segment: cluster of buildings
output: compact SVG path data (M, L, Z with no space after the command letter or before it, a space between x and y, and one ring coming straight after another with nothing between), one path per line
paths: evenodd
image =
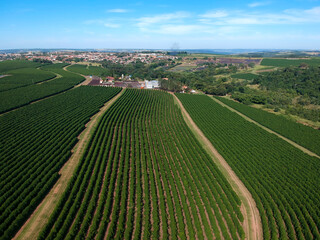
M134 62L138 60L145 63L150 63L161 60L173 60L177 59L177 56L168 55L162 52L138 53L140 52L124 53L102 52L91 52L69 51L41 52L34 51L31 51L23 53L0 53L0 60L25 59L30 60L39 59L46 60L54 62L69 62L73 61L77 62L99 62L104 60L114 62L112 63L126 64Z
M93 77L93 80L91 81L89 85L101 86L112 87L121 87L125 88L127 87L131 88L146 89L158 89L160 88L160 84L158 80L154 80L148 81L149 80L141 81L114 81L116 80L112 77L107 77L106 80L102 80L101 78Z

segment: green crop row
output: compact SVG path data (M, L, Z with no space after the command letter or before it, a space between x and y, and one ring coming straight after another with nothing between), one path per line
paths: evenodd
M231 107L240 112L259 123L291 140L312 151L318 155L320 155L320 131L304 125L297 123L282 116L277 115L239 103L223 98L218 97L219 100Z
M34 68L22 68L18 69L12 70L8 72L6 77L0 78L0 92L5 91L12 89L26 86L39 83L53 78L57 76L53 73Z
M41 68L47 71L53 72L62 76L63 77L53 79L49 81L44 82L40 84L34 84L9 90L7 91L1 92L0 99L0 113L6 112L20 107L43 98L65 91L72 88L84 80L82 76L68 72L62 69L63 66L67 66L64 64L55 64L53 65L47 65Z
M278 137L245 120L237 114L220 105L206 95L196 95L176 94L195 122L228 163L251 193L256 202L261 218L264 239L319 239L320 213L320 164L319 159L309 156Z
M170 94L160 91L127 89L123 94L108 110L102 118L92 137L80 162L62 198L50 218L47 224L40 234L39 239L168 239L204 238L213 239L244 239L244 234L241 224L243 217L240 210L241 202L226 180L210 158L205 152L185 123L179 109L174 103L174 99Z
M59 176L58 172L71 155L71 150L76 143L78 136L91 116L98 111L102 105L121 90L117 88L80 87L66 93L25 107L1 116L0 119L0 189L0 239L10 239L19 229L28 218L57 180Z
M0 62L0 75L3 74L7 74L9 70L10 71L15 69L26 68L34 68L45 65L37 62L22 60L9 60L11 61L6 61Z

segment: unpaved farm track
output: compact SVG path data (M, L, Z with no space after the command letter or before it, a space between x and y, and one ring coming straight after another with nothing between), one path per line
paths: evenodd
M88 76L86 76L82 74L73 72L68 70L67 68L72 65L68 65L64 67L63 66L63 70L64 70L71 73L80 75L81 76L85 78L85 81L84 81L79 84L74 87L77 87L87 85L91 82L92 79Z
M251 194L242 182L234 172L222 156L218 152L211 143L205 136L192 119L178 98L172 93L181 110L184 118L187 124L194 133L199 141L204 145L204 147L212 158L215 163L231 185L241 200L242 202L241 210L244 218L244 222L243 225L246 237L246 239L254 240L258 240L263 239L262 227L260 215L255 202Z
M43 200L30 217L22 227L13 239L28 239L32 240L37 238L41 230L45 225L59 200L66 188L68 183L72 176L74 171L78 164L92 133L97 126L100 119L107 109L124 93L124 88L121 92L109 101L101 108L99 112L92 116L90 121L86 124L86 128L79 136L79 141L72 150L73 154L70 158L61 169L59 173L61 174L59 179L48 194Z
M232 111L236 113L248 121L253 123L263 129L270 133L271 133L279 137L295 147L299 149L305 153L313 157L316 157L320 159L320 156L296 143L281 135L266 127L257 122L243 114L229 106L220 101L212 96L208 95L211 98L222 106L227 108L231 111Z

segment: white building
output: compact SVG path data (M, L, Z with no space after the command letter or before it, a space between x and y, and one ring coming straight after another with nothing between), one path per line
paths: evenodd
M155 80L150 81L146 80L145 81L145 87L146 89L150 89L159 88L160 86L159 81Z

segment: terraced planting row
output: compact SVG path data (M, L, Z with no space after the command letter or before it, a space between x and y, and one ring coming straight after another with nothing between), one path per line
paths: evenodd
M102 118L92 137L68 187L50 218L46 226L40 234L39 239L244 239L244 234L241 224L243 217L239 209L240 201L226 180L210 158L205 152L186 125L179 109L174 103L173 96L165 92L157 91L127 89L123 94L108 110Z
M103 104L117 94L122 89L114 88L80 87L62 94L31 105L26 106L4 115L0 116L0 219L0 239L11 239L32 213L58 179L60 169L69 158L71 154L71 150L77 141L77 137L93 114L96 113Z
M41 68L44 70L58 74L63 77L58 78L38 84L34 84L2 92L0 96L0 113L6 112L28 104L31 102L65 91L73 87L85 79L81 76L65 71L62 68L67 64L50 64Z
M194 95L176 94L193 119L207 137L226 160L249 190L254 198L260 213L263 229L264 239L320 239L319 227L320 223L320 163L318 158L311 157L274 135L247 121L235 113L220 105L205 95Z
M287 119L285 117L276 115L271 113L242 104L223 98L217 96L217 99L229 106L245 115L268 128L280 134L304 147L315 153L320 156L320 131L304 125L295 122Z

